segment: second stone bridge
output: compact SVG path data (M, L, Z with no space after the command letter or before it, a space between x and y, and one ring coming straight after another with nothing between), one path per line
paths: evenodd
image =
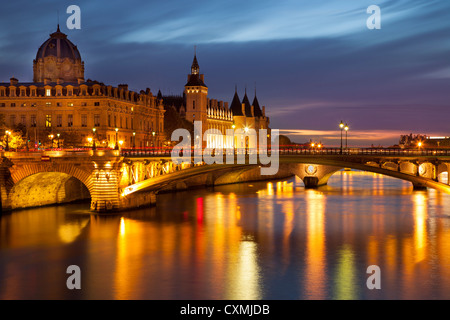
M249 164L248 155L246 164L218 164L210 165L189 163L175 164L168 154L162 154L143 152L121 152L113 150L92 150L73 152L65 151L29 152L3 152L1 156L0 180L2 212L21 208L68 202L80 199L91 198L91 211L102 212L110 212L154 204L156 200L156 194L163 191L184 190L193 187L221 185L232 183L284 178L295 175L302 179L306 188L313 188L325 185L332 174L345 168L355 169L377 173L409 181L418 189L430 187L450 193L450 186L442 180L443 173L448 173L450 166L450 152L440 150L423 152L392 152L392 150L358 150L348 154L341 154L324 149L319 152L310 150L286 149L279 150L278 169L277 175L265 176L260 175L261 168L260 164Z

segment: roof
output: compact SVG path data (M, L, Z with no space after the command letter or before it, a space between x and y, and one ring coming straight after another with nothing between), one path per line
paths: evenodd
M242 106L236 90L231 104L230 109L233 113L234 116L243 116L242 110Z
M72 60L81 60L81 56L77 48L71 41L67 39L67 35L61 32L58 25L57 31L51 34L49 39L44 42L40 47L36 55L36 60L46 58L44 57L53 56L59 58L68 58Z
M245 115L248 117L253 117L251 110L251 105L248 98L246 92L242 102L245 106Z
M255 117L261 117L263 116L262 113L258 100L256 96L256 94L252 104L254 107L254 113Z
M187 86L200 86L207 87L204 83L202 79L201 79L199 74L190 74L188 82L184 85Z

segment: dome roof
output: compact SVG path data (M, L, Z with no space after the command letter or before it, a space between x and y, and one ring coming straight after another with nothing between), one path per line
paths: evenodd
M51 34L49 39L44 42L40 47L38 51L36 56L36 60L46 58L44 57L52 56L63 59L68 58L72 60L81 60L81 56L77 48L71 41L67 39L67 35L61 32L58 25L57 31Z

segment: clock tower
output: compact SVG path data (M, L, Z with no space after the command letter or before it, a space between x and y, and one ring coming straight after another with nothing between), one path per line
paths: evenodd
M196 121L201 121L202 123L203 132L207 129L206 125L207 117L207 100L208 88L204 82L204 75L200 74L199 65L195 54L194 59L191 68L191 74L188 75L188 81L185 86L185 90L184 91L186 99L186 120L193 122Z

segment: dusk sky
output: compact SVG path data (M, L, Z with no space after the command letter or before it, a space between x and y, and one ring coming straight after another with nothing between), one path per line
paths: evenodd
M55 31L59 16L60 28L78 48L85 63L85 77L111 85L126 83L136 92L149 87L156 96L159 89L165 94L182 94L192 62L195 44L201 72L209 89L209 98L231 102L236 85L241 100L246 87L251 102L254 96L255 86L260 104L266 106L266 114L270 117L272 129L278 129L296 142L319 140L329 146L340 144L338 125L341 120L349 124L349 146L379 145L388 146L398 142L400 134L425 134L435 136L450 136L450 0L401 0L391 1L362 0L306 1L301 0L267 1L263 0L191 1L172 0L166 1L98 1L30 1L18 0L2 2L0 17L0 82L8 82L12 75L22 81L32 81L32 62L40 45ZM81 30L69 30L66 25L68 5L77 4L81 10ZM369 30L365 24L370 15L366 11L371 4L381 7L381 30Z

